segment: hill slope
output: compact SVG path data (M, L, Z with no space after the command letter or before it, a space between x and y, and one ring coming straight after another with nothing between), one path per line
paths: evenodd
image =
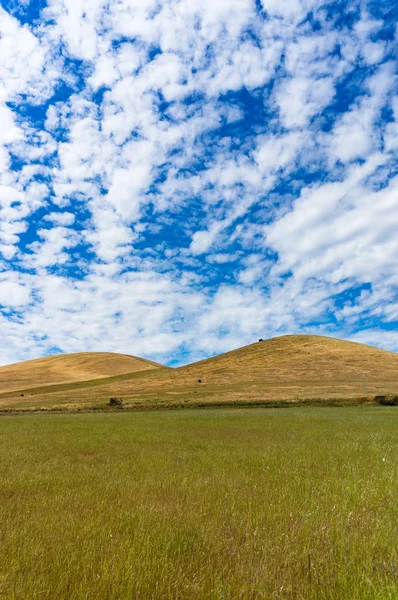
M163 366L157 363L129 355L101 352L84 352L46 357L0 367L0 394L8 391L67 383L98 379L118 375L155 369Z
M12 398L3 393L0 398L0 407L66 407L70 408L100 406L114 395L121 396L126 406L139 407L262 402L284 400L291 401L314 398L321 399L357 398L382 393L398 393L398 354L355 343L327 337L306 335L289 335L255 343L224 354L176 369L156 368L131 375L122 375L109 381L80 382L72 391L71 386L58 386L53 388L30 390L29 398Z
M202 377L203 381L210 379L214 383L221 383L260 380L266 382L280 382L308 380L324 380L335 379L344 381L354 379L389 379L398 377L398 354L361 344L333 338L313 335L287 335L255 343L221 355L177 369L181 377L185 379L194 374Z

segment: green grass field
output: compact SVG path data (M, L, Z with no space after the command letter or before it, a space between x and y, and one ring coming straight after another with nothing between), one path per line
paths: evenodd
M118 413L4 416L0 420L0 598L20 600L229 599L359 599L398 599L398 409L382 407L304 408L281 409L231 409Z

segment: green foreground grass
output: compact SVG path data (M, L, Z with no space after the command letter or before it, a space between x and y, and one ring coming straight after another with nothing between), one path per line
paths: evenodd
M327 599L398 599L398 409L381 407L325 408L303 408L281 409L230 409L125 413L7 416L0 419L0 598L65 600L184 599Z

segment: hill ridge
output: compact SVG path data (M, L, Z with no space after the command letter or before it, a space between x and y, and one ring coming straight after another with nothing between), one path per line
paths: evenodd
M31 385L32 399L18 399L18 406L62 406L70 408L77 406L102 406L112 396L122 397L126 407L138 407L187 406L193 404L254 403L280 400L287 401L315 398L357 398L380 393L398 393L398 354L356 342L325 336L306 334L290 334L256 342L228 352L173 369L146 361L142 362L127 356L122 359L135 361L135 368L128 372L99 377L70 381L49 386ZM0 406L15 404L17 390L24 394L23 386L14 389L13 401L9 390L0 389ZM3 368L0 368L0 385ZM57 355L67 359L69 355Z
M0 395L9 392L22 391L26 389L102 379L109 377L155 369L164 368L161 364L135 356L110 352L77 352L79 353L58 354L29 360L0 367Z
M313 339L333 341L345 344L351 344L363 348L367 348L381 352L398 356L396 352L379 348L371 345L344 339L332 337L333 336L323 336L315 334L284 334L286 335L275 336L271 338L265 338L237 348L218 354L184 365L175 368L176 370L188 368L194 365L198 365L207 361L220 359L240 352L246 349L253 348L261 344L266 344L279 341L293 339L299 339L304 341L304 338L308 338L308 342Z
M52 359L61 359L65 357L92 356L121 356L135 359L139 361L147 362L155 365L164 366L154 361L133 355L125 353L112 352L104 351L80 351L82 352L61 353L53 354L25 360L12 363L8 363L5 365L0 366L0 370L5 367L13 367L18 365L42 361L49 361Z

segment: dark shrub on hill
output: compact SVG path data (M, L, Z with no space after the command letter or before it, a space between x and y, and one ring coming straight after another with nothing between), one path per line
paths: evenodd
M398 396L388 396L378 395L380 396L375 396L375 402L380 405L387 406L398 406Z
M123 404L122 400L120 398L112 397L111 397L109 401L109 406L115 407L122 408Z

